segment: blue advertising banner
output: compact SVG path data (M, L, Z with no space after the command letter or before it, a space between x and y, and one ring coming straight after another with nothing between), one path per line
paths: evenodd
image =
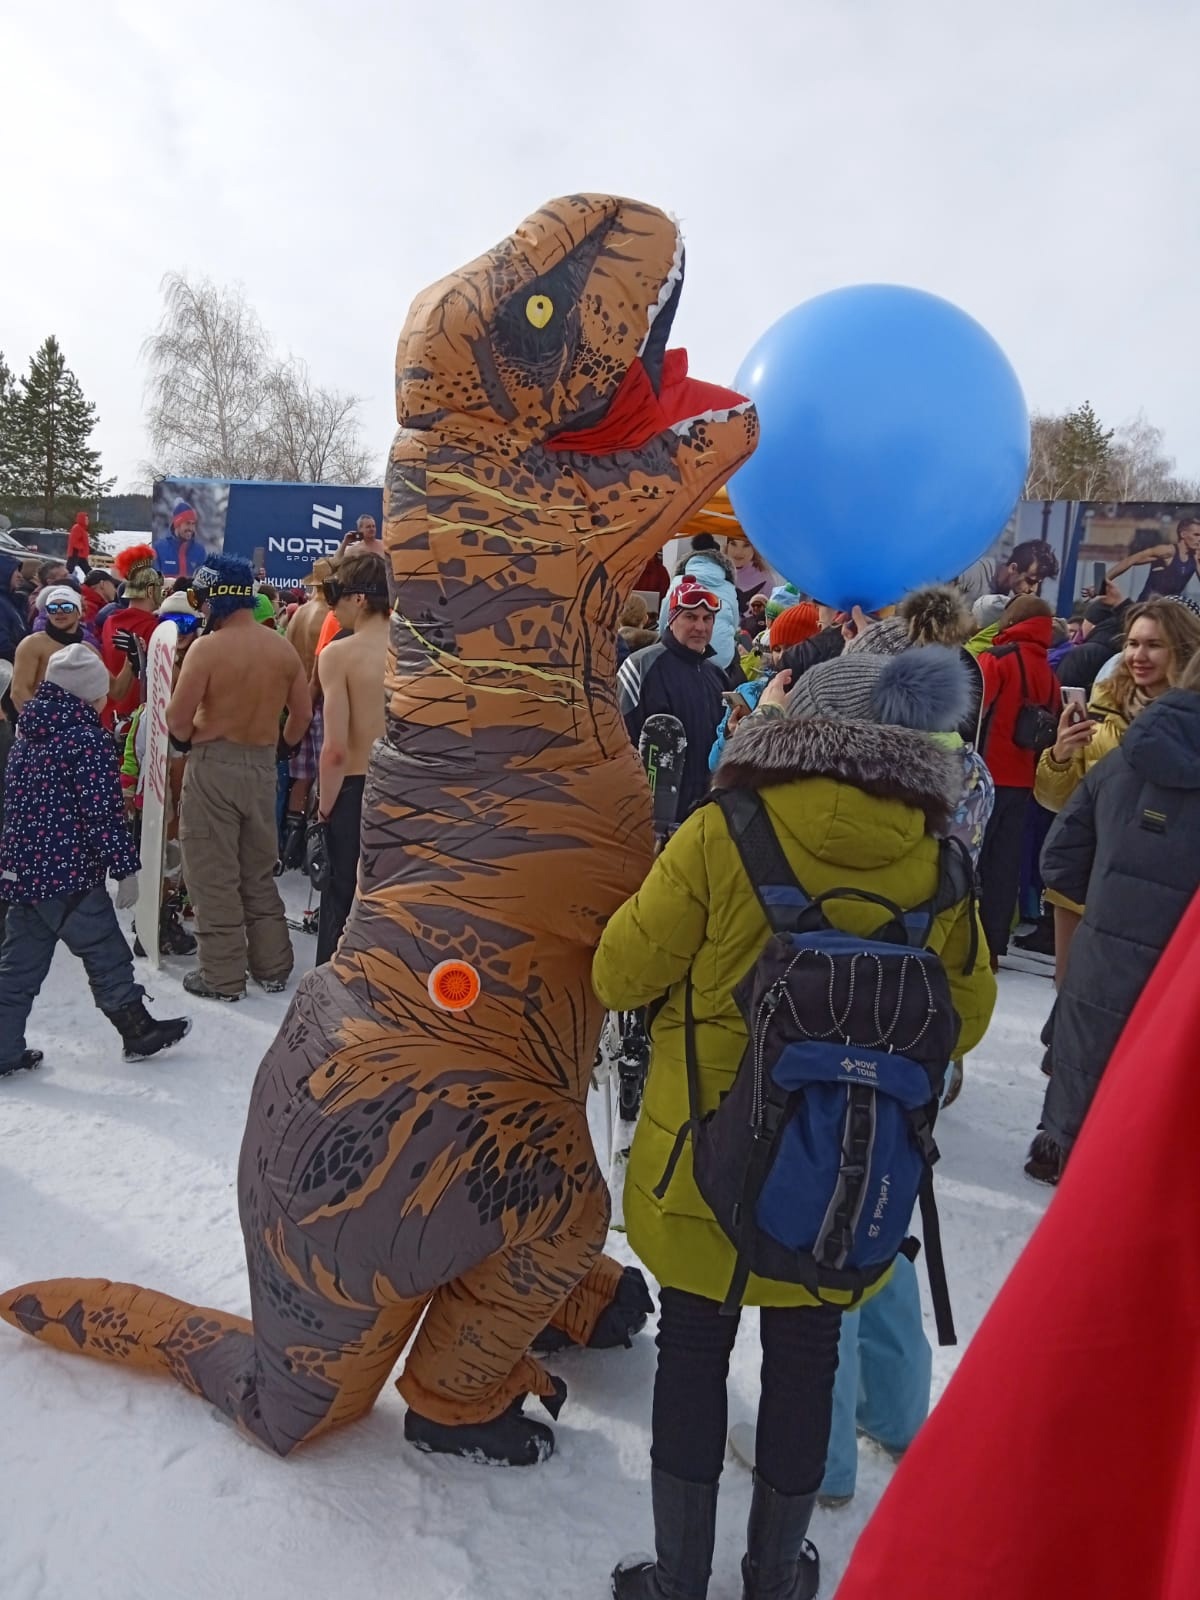
M152 539L161 569L168 578L195 573L207 554L223 551L249 560L257 575L279 586L296 587L312 572L315 559L335 554L345 534L354 529L359 516L370 515L382 526L382 489L377 486L308 485L271 482L181 478L166 478L155 481L152 500Z

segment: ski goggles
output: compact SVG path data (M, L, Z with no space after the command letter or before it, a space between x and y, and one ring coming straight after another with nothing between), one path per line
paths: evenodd
M335 579L323 581L321 585L322 594L325 601L331 608L337 605L341 599L351 595L362 595L368 597L388 599L388 592L386 586L370 585L347 585Z
M720 609L720 602L718 597L710 591L699 588L678 589L671 598L669 614L673 617L683 611L707 610L716 615Z
M66 601L55 601L47 604L44 609L46 615L54 617L72 615L81 616L81 607Z
M173 622L176 626L180 637L187 637L198 631L203 625L203 618L189 613L180 612L170 614L161 620Z

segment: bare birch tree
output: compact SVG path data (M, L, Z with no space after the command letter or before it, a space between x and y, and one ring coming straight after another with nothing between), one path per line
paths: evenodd
M282 478L294 481L359 483L372 480L371 457L363 447L358 420L359 398L314 384L303 361L278 358L258 317L239 288L223 288L204 278L193 282L186 274L168 273L163 281L164 310L157 329L144 343L142 353L147 365L147 428L159 470L181 475L251 479Z

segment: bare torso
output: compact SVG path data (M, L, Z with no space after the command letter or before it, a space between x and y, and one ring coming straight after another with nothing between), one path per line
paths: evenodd
M227 624L198 640L189 651L179 678L180 691L187 685L194 691L197 674L203 674L203 684L194 717L193 743L207 743L221 738L239 745L275 747L280 733L280 718L302 664L294 647L277 633L258 624L243 626Z
M313 598L298 607L287 627L286 638L293 645L300 657L304 668L306 681L312 677L319 635L329 609L322 599Z
M35 695L45 677L46 667L52 655L65 646L44 632L29 635L20 642L14 654L13 675L10 691L13 702L18 711ZM87 643L80 632L76 642Z
M384 679L387 657L388 617L379 617L350 636L330 643L319 657L319 673L327 704L331 693L343 692L348 703L345 776L366 774L373 744L385 733L385 702Z

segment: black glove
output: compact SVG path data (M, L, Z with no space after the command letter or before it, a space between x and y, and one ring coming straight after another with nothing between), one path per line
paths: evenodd
M138 636L128 629L119 629L114 632L113 641L116 648L124 654L135 672L140 670L141 662L141 654Z

